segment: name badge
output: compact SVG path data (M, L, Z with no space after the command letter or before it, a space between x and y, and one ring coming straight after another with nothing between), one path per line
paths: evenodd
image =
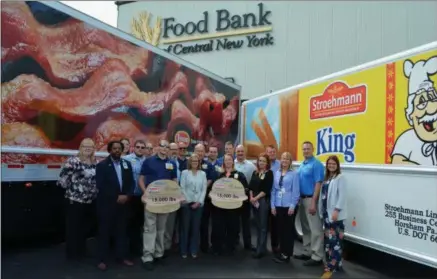
M220 166L216 166L215 168L217 172L223 172L223 170Z
M202 168L204 169L207 169L207 164L202 164Z
M235 179L238 179L238 173L235 173L234 176Z
M166 169L171 170L173 170L173 165L170 163L166 163L165 167L166 165Z
M128 169L128 167L127 163L123 161L123 163L122 164L124 169Z
M260 179L263 180L264 180L265 176L264 172L262 175L261 173Z
M286 192L285 188L281 188L281 191L280 192L284 194Z

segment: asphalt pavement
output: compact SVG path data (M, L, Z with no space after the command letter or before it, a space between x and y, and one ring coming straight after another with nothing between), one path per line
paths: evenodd
M176 254L171 255L153 271L147 271L142 268L140 259L135 259L135 266L131 267L122 266L114 262L109 264L109 270L102 272L96 268L97 261L92 257L95 242L92 238L89 242L90 257L80 263L72 264L65 261L64 254L64 244L45 247L11 250L2 253L1 269L3 279L52 279L123 278L137 278L146 279L157 278L161 279L168 278L320 278L323 271L322 267L305 267L301 261L295 259L289 264L280 265L272 261L271 255L259 260L252 259L250 252L239 250L235 255L227 257L220 257L200 254L198 259L183 259ZM344 271L335 274L335 278L437 278L437 273L435 269L430 268L359 246L348 244L348 259L344 264ZM298 254L302 247L301 243L296 242L296 250Z

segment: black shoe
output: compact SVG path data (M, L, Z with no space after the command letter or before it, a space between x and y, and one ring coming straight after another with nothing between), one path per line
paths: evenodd
M214 246L211 246L208 251L208 252L206 253L211 254L215 256L218 256L222 254L221 250L218 249L213 247Z
M311 257L306 255L300 254L302 255L294 255L294 257L295 259L307 261L311 259Z
M289 263L290 261L290 257L285 255L281 253L281 254L273 258L273 260L277 263Z
M231 256L235 254L235 248L228 248L224 250L223 255L227 256Z
M305 261L303 265L306 266L319 266L323 264L323 261L322 260L318 261L312 259L308 259L310 260Z
M245 244L244 249L248 251L256 252L256 247L255 247L252 245L246 245Z
M260 259L264 257L265 255L261 253L254 253L253 255L252 253L252 258L256 259Z
M207 247L202 247L201 245L200 250L201 252L205 254L208 254L209 250L211 250Z
M154 270L155 266L154 266L153 262L143 262L142 264L143 268L149 271L150 271Z
M154 261L154 263L161 265L163 265L165 262L165 258L163 257L158 257L160 258L155 258Z
M162 258L164 259L170 256L171 252L172 252L171 249L167 249L169 250L165 250L163 255Z

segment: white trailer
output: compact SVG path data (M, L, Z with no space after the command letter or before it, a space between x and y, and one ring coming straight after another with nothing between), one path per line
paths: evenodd
M432 267L437 268L437 50L437 41L429 44L284 89L243 103L241 125L241 140L247 147L249 157L254 158L270 144L275 145L280 152L289 151L294 155L296 169L303 160L301 145L306 139L314 143L316 156L324 163L329 155L336 155L340 158L342 171L347 179L347 194L348 216L346 223L346 240ZM300 221L297 217L296 230L301 234Z

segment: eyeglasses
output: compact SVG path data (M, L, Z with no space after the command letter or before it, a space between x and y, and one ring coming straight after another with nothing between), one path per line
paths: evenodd
M81 148L90 149L94 149L94 146L81 146Z
M181 147L179 147L179 150L187 150L187 148Z
M142 146L135 146L135 148L140 149L146 149L146 147Z

